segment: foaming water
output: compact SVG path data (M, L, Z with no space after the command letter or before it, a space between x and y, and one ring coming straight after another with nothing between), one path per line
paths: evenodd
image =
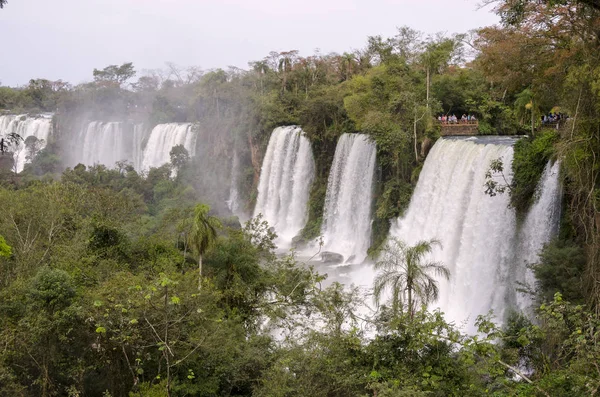
M133 135L127 130L128 126L126 123L118 122L109 122L91 121L79 133L75 141L75 146L73 156L73 164L81 163L86 165L102 164L112 168L118 161L132 161L135 146L141 145L141 142L135 142Z
M8 148L14 154L14 162L13 169L18 173L22 171L26 163L30 161L28 151L25 142L29 137L35 137L40 141L38 145L39 150L43 149L46 145L52 129L52 124L51 115L44 115L37 117L29 117L26 115L5 115L0 117L0 136L5 137L9 134L14 133L18 134L23 140L15 146Z
M295 126L277 127L271 135L262 166L258 189L258 195L254 215L262 214L279 236L278 242L279 248L286 248L291 244L292 239L303 229L308 219L307 206L310 188L314 177L314 161L310 144L300 128Z
M366 257L370 244L372 195L376 153L375 143L369 140L365 134L343 134L339 139L329 177L326 196L322 228L321 232L324 240L324 250L338 253L344 256L344 260L354 263L362 263Z
M169 123L156 125L151 132L144 150L141 165L141 170L147 170L153 167L159 167L166 163L170 163L170 152L173 147L177 145L183 145L187 150L191 158L195 155L196 147L196 139L197 135L191 123Z
M558 232L560 222L561 202L561 192L562 188L559 177L560 169L560 161L547 163L537 189L537 199L529 211L520 230L519 241L518 259L515 268L515 283L519 281L533 287L535 283L534 273L526 266L535 263L539 260L539 253L543 248ZM520 294L517 298L516 304L522 311L528 311L532 303L531 296Z

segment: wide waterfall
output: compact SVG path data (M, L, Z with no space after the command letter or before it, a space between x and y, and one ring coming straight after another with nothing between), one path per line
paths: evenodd
M279 236L278 246L283 248L290 244L293 238L300 232L307 222L307 206L310 188L314 177L314 161L310 143L299 127L290 126L276 128L271 135L262 166L258 189L258 195L254 215L262 214Z
M170 152L174 145L182 145L186 148L191 158L195 153L197 136L192 124L188 123L178 124L180 123L170 123L166 124L158 124L151 132L143 152L143 158L141 166L141 170L147 170L152 167L157 167L170 162Z
M30 161L26 142L27 138L34 137L39 141L36 149L40 150L44 148L50 135L52 126L51 115L44 115L36 117L29 117L26 115L5 115L0 117L0 136L5 137L9 134L14 133L19 135L23 140L18 144L9 148L10 151L14 153L14 162L13 169L18 173L22 171L26 162Z
M114 167L115 163L119 161L130 161L134 162L134 153L139 152L141 145L141 135L137 136L130 131L131 126L129 124L120 122L106 122L92 121L83 129L79 133L74 143L75 148L72 161L74 164L81 163L87 165L102 164L108 167Z
M508 307L525 306L525 300L519 297L517 281L532 281L523 262L535 262L539 251L556 230L559 207L558 164L548 167L541 182L540 198L530 211L519 233L515 212L509 205L508 192L492 197L484 193L485 173L493 159L503 159L507 182L511 180L511 165L513 152L511 139L489 141L483 138L471 139L440 139L433 147L426 160L406 215L393 223L389 234L412 245L418 241L436 238L442 242L442 249L436 249L430 259L443 262L451 273L450 281L440 280L440 292L437 304L450 320L459 322L466 321L472 326L476 316L493 310L498 319L502 319Z
M376 156L376 145L363 134L343 134L338 141L329 177L324 210L323 224L321 232L324 240L324 250L334 252L343 255L346 262L362 263L366 257L368 249L370 245L372 193Z
M113 167L117 161L127 161L133 164L134 168L139 171L146 171L153 167L157 167L170 162L170 152L173 146L181 144L186 148L191 156L195 155L196 134L193 130L192 124L180 124L174 123L157 125L151 132L144 124L133 124L126 122L107 122L93 121L88 123L80 131L74 140L69 151L71 155L70 163L74 165L81 163L86 165L103 164L109 167Z

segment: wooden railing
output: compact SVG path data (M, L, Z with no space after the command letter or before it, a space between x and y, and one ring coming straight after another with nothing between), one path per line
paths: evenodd
M455 126L460 126L469 125L478 126L478 120L471 121L473 120L465 121L459 120L456 122L442 121L436 120L437 122L443 126L450 126L448 127Z

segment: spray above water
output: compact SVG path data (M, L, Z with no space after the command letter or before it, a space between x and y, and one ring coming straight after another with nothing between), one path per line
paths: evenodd
M310 143L299 127L293 126L276 128L271 135L262 166L254 215L262 214L267 222L273 227L279 237L278 244L280 248L287 248L306 224L308 216L307 211L307 206L310 188L314 177L315 166Z
M343 255L346 262L357 263L362 263L366 257L370 243L372 194L376 155L376 145L363 134L343 134L339 139L329 177L325 202L323 224L321 232L324 240L324 251L330 251Z

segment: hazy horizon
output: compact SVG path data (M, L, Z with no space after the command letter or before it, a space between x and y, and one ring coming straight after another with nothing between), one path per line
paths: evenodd
M85 0L58 0L51 2L39 0L10 0L0 12L0 37L11 38L3 43L3 56L0 62L0 84L8 86L24 85L33 78L61 79L75 84L92 80L92 69L132 61L137 71L161 68L169 61L182 66L198 66L205 69L233 66L246 69L248 62L261 59L271 51L299 50L301 55L311 55L317 48L323 53L349 51L365 47L368 36L381 35L385 37L394 36L397 27L407 25L428 34L439 32L457 33L497 23L498 19L489 8L477 9L480 0L438 0L408 1L374 0L368 4L354 0L306 1L302 4L275 0L203 0L199 1L187 0Z

